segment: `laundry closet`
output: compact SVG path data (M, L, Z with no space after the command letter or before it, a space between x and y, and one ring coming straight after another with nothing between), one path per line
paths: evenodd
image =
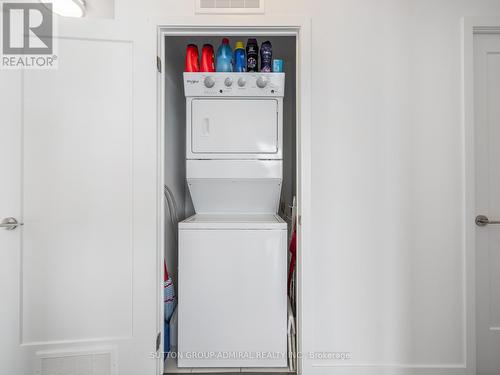
M295 269L297 186L296 79L297 43L295 35L231 35L215 33L212 35L168 35L164 37L164 55L161 59L163 102L161 117L164 123L165 269L165 322L163 336L165 351L165 373L190 372L239 372L264 370L284 372L296 372L296 273ZM232 49L239 41L246 45L249 38L256 38L259 47L268 40L272 46L272 59L282 60L282 71L261 72L260 52L257 72L220 72L200 71L188 72L186 55L197 48L201 62L203 45L212 45L216 56L223 38L227 38Z

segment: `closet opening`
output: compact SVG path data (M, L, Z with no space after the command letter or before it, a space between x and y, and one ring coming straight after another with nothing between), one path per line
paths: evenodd
M160 116L162 128L162 138L164 201L164 290L162 294L164 359L164 373L205 372L231 373L238 372L297 372L297 258L296 233L298 199L297 186L299 168L297 71L298 51L297 35L293 32L239 29L233 28L227 32L217 32L212 27L198 31L172 30L161 32ZM224 37L228 40L233 58L235 46L255 38L259 48L257 72L186 72L186 57L197 45L199 66L203 63L206 44L213 46L215 58ZM268 41L272 47L272 59L282 60L282 72L261 73L261 46Z

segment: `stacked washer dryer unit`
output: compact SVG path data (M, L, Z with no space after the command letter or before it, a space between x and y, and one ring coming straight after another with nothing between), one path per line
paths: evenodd
M179 300L178 367L286 367L287 335L287 245L287 224L277 215L282 183L283 102L285 73L184 73L184 81L187 111L186 122L187 129L186 166L187 182L196 214L179 224Z

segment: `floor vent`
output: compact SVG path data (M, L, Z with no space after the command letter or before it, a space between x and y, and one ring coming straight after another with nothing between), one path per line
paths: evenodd
M64 375L68 374L89 375L115 375L117 367L115 361L115 356L112 350L85 350L83 351L59 352L41 352L37 353L38 366L35 373L38 375Z
M196 8L196 13L203 14L264 14L264 0L195 0Z

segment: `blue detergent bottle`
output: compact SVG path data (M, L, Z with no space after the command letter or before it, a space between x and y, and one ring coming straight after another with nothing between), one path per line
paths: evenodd
M246 62L246 53L245 48L243 42L239 41L237 41L235 46L234 55L234 71L237 72L245 72L247 71Z
M227 38L223 38L222 43L219 47L217 52L216 61L216 72L233 72L233 53L231 48L229 44L229 40Z

